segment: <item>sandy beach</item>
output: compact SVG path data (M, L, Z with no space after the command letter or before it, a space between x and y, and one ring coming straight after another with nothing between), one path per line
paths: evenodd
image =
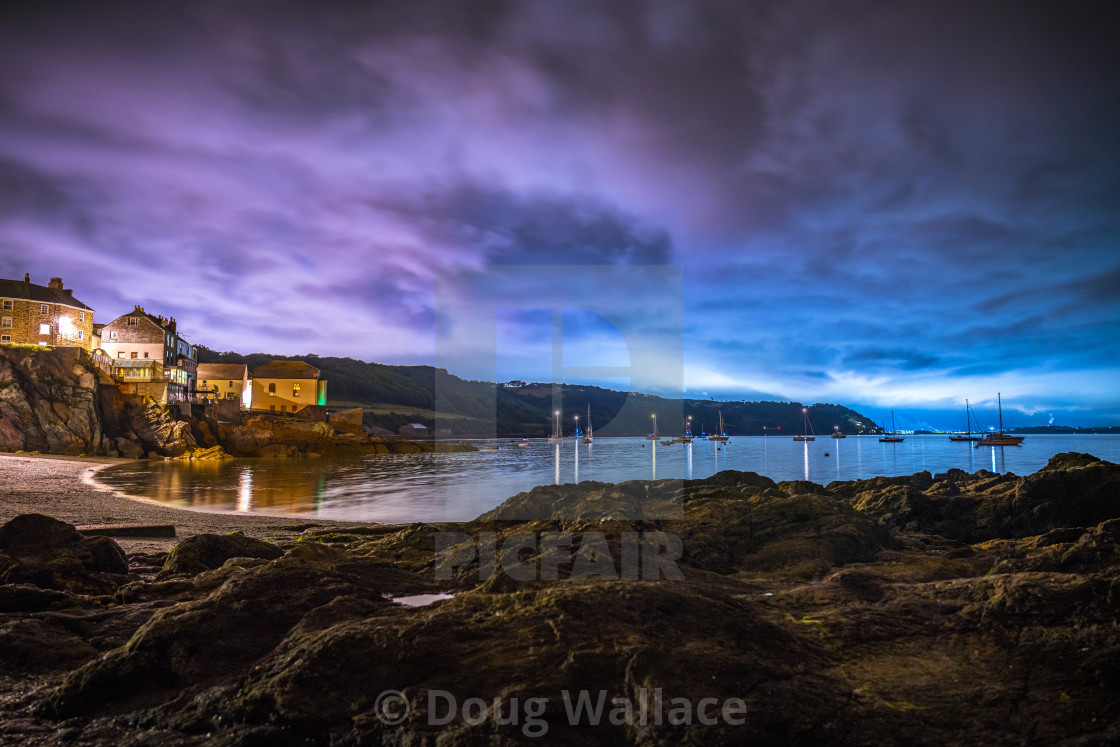
M298 532L312 524L343 524L316 519L210 513L176 508L132 499L94 487L85 478L97 471L116 464L133 464L134 460L99 457L77 457L0 453L0 525L21 514L40 513L77 525L96 524L138 524L175 525L176 538L114 538L126 552L149 552L169 550L186 537L204 533L226 533L237 528L254 537L274 536L279 532Z

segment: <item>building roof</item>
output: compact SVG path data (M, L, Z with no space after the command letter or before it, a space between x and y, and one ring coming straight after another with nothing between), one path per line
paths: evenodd
M252 374L254 378L291 379L318 379L321 373L318 369L303 361L275 360L260 365L253 369Z
M200 380L242 380L246 377L247 367L245 364L206 363L197 365L196 378Z
M33 284L25 280L18 280L0 279L0 297L6 298L27 300L35 302L65 305L83 310L94 311L90 307L79 301L66 291Z

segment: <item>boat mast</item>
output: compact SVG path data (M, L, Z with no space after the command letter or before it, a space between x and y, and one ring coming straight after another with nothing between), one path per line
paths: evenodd
M1001 394L997 392L997 403L999 411L999 433L1002 437L1003 433L1002 416L1001 398Z

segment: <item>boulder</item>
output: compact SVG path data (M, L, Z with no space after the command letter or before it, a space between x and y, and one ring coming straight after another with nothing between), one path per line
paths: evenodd
M175 547L166 559L160 577L182 574L192 575L221 567L230 558L239 557L273 559L281 556L284 552L274 545L255 538L237 534L226 535L202 534L188 538Z
M84 537L71 525L43 515L27 514L15 517L0 528L0 582L30 584L41 588L90 593L110 593L127 580L128 564L123 550L109 537Z

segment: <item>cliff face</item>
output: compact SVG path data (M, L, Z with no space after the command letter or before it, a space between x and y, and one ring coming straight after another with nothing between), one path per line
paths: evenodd
M83 351L77 348L46 348L6 345L0 347L0 448L74 455L103 453L105 445L99 408L97 375Z
M153 454L177 457L202 445L213 446L216 442L203 425L177 417L171 410L149 399L122 396L116 386L100 384L101 373L94 367L88 354L77 348L45 348L28 346L0 345L0 449L11 451L19 450L71 455L90 454L138 458Z

